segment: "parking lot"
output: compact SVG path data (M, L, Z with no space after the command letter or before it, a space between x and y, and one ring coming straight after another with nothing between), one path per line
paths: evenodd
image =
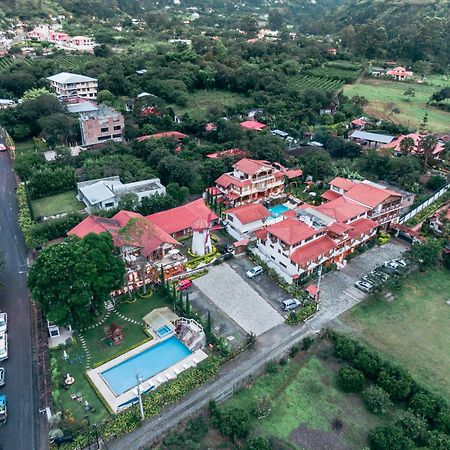
M253 333L258 336L284 322L284 317L270 304L259 293L255 288L258 283L262 280L262 276L258 277L253 283L249 283L246 278L241 276L239 268L240 264L232 264L238 268L238 271L226 263L219 266L212 266L208 274L198 279L194 280L194 285L220 309L224 312L238 325L248 333ZM271 289L268 293L263 289L267 296L271 296Z

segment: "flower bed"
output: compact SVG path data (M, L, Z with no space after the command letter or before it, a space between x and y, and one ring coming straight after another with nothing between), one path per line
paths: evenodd
M286 323L289 325L295 325L301 322L303 322L317 312L317 304L313 303L309 303L296 312L292 312L288 315L286 319Z

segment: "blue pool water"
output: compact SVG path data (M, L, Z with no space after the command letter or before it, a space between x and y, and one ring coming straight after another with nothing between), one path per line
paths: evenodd
M136 376L137 372L145 381L164 370L172 366L192 353L175 335L153 346L139 354L101 373L101 376L115 394L119 395L136 386Z
M156 333L160 338L165 336L166 335L171 332L171 328L167 325L165 325L157 330Z
M289 208L282 204L278 204L270 208L269 209L270 212L272 217L276 217L280 216L284 212L289 210Z

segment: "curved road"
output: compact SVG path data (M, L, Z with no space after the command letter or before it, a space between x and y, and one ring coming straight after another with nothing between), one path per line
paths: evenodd
M39 448L36 439L39 419L36 415L37 411L34 383L31 320L31 309L26 284L27 254L22 234L19 229L17 219L17 206L15 194L15 180L10 159L7 152L0 152L0 248L5 261L4 269L0 276L0 281L4 284L4 288L0 290L0 311L8 313L8 328L9 360L0 363L6 370L6 385L0 389L0 393L8 395L8 420L6 424L0 427L0 450L31 450Z

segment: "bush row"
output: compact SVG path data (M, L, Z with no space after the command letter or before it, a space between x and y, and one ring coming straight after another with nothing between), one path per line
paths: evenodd
M362 392L362 397L369 410L376 414L382 414L391 407L392 402L407 406L408 411L393 424L386 427L379 427L370 433L369 438L371 448L375 450L386 450L405 449L426 446L430 449L441 450L450 448L450 407L443 398L432 393L424 387L417 384L409 374L400 368L394 366L360 343L338 333L330 332L330 336L334 344L335 356L353 366L340 369L338 377L338 385L346 392ZM364 390L367 381L373 383Z
M47 168L34 172L29 181L28 184L29 191L32 199L36 199L72 190L76 188L76 181L75 172L73 168L69 166L59 167L53 169Z
M33 224L28 201L27 196L25 185L22 182L17 188L16 193L18 205L18 223L21 230L24 236L26 244L28 248L33 248L35 245L32 239L32 234L31 232Z

